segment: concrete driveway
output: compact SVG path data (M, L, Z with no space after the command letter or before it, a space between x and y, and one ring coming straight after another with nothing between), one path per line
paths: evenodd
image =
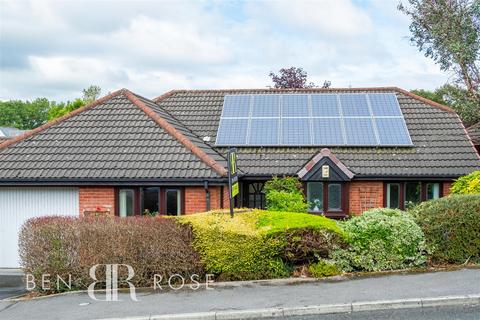
M24 276L23 272L19 269L0 269L0 300L17 296L22 294L26 292L25 287L23 276Z

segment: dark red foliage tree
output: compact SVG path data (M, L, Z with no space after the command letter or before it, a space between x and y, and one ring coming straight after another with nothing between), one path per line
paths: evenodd
M271 71L269 75L272 79L275 88L311 88L318 87L312 82L307 83L307 72L301 68L293 67L289 68L283 68L279 70L278 74L272 73ZM324 87L330 87L330 82L325 80Z

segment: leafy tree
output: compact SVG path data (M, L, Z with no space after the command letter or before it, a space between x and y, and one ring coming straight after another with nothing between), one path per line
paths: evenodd
M90 85L88 88L84 89L83 90L83 101L87 104L88 104L98 99L101 94L101 88L98 86L94 85Z
M448 103L444 100L442 95L440 93L439 95L438 89L434 91L427 90L423 89L413 89L415 90L411 90L411 92L417 95L433 101L443 105L447 105Z
M48 112L50 108L50 102L45 98L38 98L32 101L11 100L9 101L0 101L0 126L13 127L20 129L27 130L37 127L48 121Z
M60 117L68 113L85 105L85 103L83 99L78 98L73 101L74 102L67 101L65 104L64 102L58 103L52 102L51 106L48 112L48 120L52 120L56 118Z
M301 68L293 67L289 68L284 68L280 69L278 74L272 73L271 71L269 75L274 83L274 88L312 88L317 86L312 82L307 83L307 72Z
M458 83L463 83L471 99L475 99L478 105L480 101L480 94L479 90L480 82L480 1L476 0L408 0L409 6L399 4L398 9L412 19L410 26L411 36L410 40L415 45L428 57L432 58L444 71L454 71Z

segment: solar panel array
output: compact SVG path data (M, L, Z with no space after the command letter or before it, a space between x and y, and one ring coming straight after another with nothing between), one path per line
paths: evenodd
M402 113L395 94L391 93L354 93L326 94L258 94L226 95L216 139L216 145L221 146L411 146L412 142Z

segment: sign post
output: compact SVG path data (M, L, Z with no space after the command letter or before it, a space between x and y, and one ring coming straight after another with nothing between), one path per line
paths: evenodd
M228 174L229 190L230 210L230 214L233 219L234 216L234 198L239 192L239 187L237 169L237 158L236 149L230 149L228 152Z

